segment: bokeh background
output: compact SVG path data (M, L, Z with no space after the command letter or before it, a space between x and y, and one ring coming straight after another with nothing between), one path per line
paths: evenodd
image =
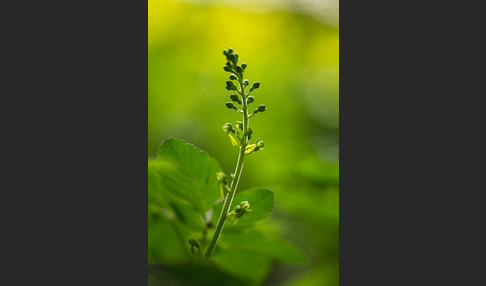
M226 61L222 51L231 47L239 54L240 61L249 64L244 74L251 83L258 81L262 84L254 93L255 105L267 104L267 111L256 115L250 122L254 138L260 137L265 143L264 151L253 154L246 159L239 189L247 189L254 186L268 187L275 192L274 213L268 222L279 234L299 247L309 258L309 263L297 265L274 263L264 285L338 285L339 231L339 141L339 49L338 0L290 1L277 0L255 1L188 1L148 0L148 158L154 158L159 144L170 137L181 138L207 152L217 159L226 173L234 172L238 149L232 145L221 127L225 123L241 120L240 115L225 107L231 93L224 88L229 74L222 69Z

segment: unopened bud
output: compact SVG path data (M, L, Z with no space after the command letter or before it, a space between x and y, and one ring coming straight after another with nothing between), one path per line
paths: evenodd
M215 175L217 175L218 182L223 183L221 184L227 185L228 183L227 179L227 175L223 172L219 172Z
M231 102L226 102L226 104L227 108L232 109L238 110L238 108Z
M226 133L233 132L234 132L232 125L229 123L225 123L227 124L223 125L222 129L223 127L223 129Z
M260 112L264 112L266 110L266 106L262 104L258 106L257 110Z
M188 241L191 246L194 246L199 248L199 245L196 240L192 239L189 239Z
M239 121L236 121L236 126L239 130L243 130L243 123Z
M253 102L254 101L254 97L253 96L249 96L247 99L247 103L249 104Z
M247 66L246 62L245 62L241 64L242 69L245 70Z
M232 81L226 81L226 86L227 84L226 89L229 90L236 90L236 86L234 85Z
M249 84L249 82L246 78L243 82L244 86L248 86Z
M238 79L237 78L237 77L235 74L231 74L229 77L229 79L234 80Z
M241 101L238 95L234 94L231 94L230 97L231 100L240 104L241 104Z
M242 72L243 74L243 69L239 66L236 66L236 71L241 74Z

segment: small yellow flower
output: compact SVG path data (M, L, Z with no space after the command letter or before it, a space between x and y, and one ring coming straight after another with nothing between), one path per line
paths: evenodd
M231 142L233 146L237 146L239 145L237 140L235 138L231 133L227 133L230 138Z

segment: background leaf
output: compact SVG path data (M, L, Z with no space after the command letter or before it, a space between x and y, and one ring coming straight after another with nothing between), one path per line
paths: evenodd
M308 262L308 259L304 253L291 243L283 239L275 237L267 237L257 231L251 231L249 232L239 233L231 232L223 234L221 245L221 249L238 249L256 253L274 258L279 261L298 263Z
M241 278L248 279L261 282L265 277L269 271L271 264L271 259L267 256L234 248L232 249L226 249L219 251L215 251L211 258L218 266L226 272L233 274Z
M162 165L168 165L167 162L156 162L152 160L148 165L148 195L149 227L155 221L161 217L169 220L173 219L190 228L197 231L202 231L204 227L204 223L203 216L192 205L185 201L180 199L164 189L161 184L161 179L156 171L156 167L162 167Z
M249 228L253 226L258 222L268 218L273 208L273 204L274 196L271 190L264 188L256 187L236 194L231 207L230 211L242 201L249 201L251 212L244 214L235 225L230 221L226 222L223 232L228 231L241 231ZM221 202L214 206L213 224L216 225L221 212L223 203Z
M172 138L163 142L158 149L156 162L160 163L156 168L161 179L160 183L163 188L173 195L187 202L198 211L202 215L210 209L219 196L218 182L216 177L216 173L222 171L219 163L207 153L188 143L180 139Z

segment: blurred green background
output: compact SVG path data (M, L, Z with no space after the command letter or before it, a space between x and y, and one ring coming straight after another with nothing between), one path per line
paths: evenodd
M271 188L275 193L274 212L268 224L283 237L291 241L305 252L310 259L310 263L298 265L275 263L264 285L338 285L339 211L339 149L339 30L337 24L337 1L160 1L148 0L148 158L154 158L159 143L171 137L181 138L197 146L217 159L226 173L234 172L238 149L232 146L228 137L221 128L224 123L241 120L240 115L224 106L231 93L224 88L229 74L222 69L226 61L222 51L231 47L239 54L240 61L249 64L244 75L252 83L258 80L262 86L252 94L256 97L254 105L267 104L267 111L252 118L250 122L254 138L260 137L265 143L264 151L253 154L246 159L239 190L259 186Z

